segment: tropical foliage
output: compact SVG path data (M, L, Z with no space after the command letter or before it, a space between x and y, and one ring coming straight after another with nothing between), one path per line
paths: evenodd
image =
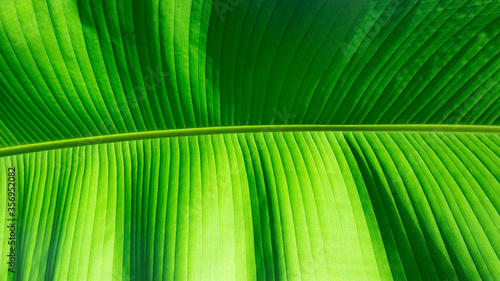
M497 280L500 272L500 2L480 0L409 1L397 0L152 0L145 1L53 0L3 0L0 11L0 187L16 181L16 274L9 272L9 192L0 191L0 280L452 280ZM15 177L8 173L15 166Z

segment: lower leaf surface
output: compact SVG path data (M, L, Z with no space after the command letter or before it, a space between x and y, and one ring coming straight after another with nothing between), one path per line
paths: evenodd
M25 154L0 158L0 172L12 166L17 168L17 278L24 280L159 280L185 279L222 280L271 280L275 279L308 280L491 280L500 275L500 200L499 135L483 133L321 132L263 132L164 138L92 145ZM13 281L13 275L5 274L8 265L2 261L0 279ZM0 221L5 224L8 215L4 203L0 203ZM6 243L2 243L0 250L3 257L9 253ZM7 182L7 172L1 172L0 182ZM6 241L7 231L0 233L0 241ZM1 192L0 201L7 202L6 193Z

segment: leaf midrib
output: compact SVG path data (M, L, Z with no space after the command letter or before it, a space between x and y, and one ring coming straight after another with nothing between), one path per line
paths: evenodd
M422 124L418 125L410 124L405 125L401 124L393 125L263 125L241 126L208 127L196 128L172 129L104 135L45 142L0 148L0 157L41 151L64 148L114 142L141 140L159 138L220 134L243 133L274 132L322 131L332 131L347 132L351 131L380 132L420 132L453 133L500 133L500 126L482 125L452 125Z

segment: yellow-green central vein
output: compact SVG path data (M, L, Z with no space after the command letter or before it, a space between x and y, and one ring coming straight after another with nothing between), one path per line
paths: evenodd
M320 131L343 131L347 132L352 131L381 132L431 132L464 133L500 133L500 126L468 125L258 125L254 126L235 126L213 127L162 130L117 134L87 137L22 145L4 148L0 148L0 157L33 152L79 146L126 141L171 137L193 136L202 135L240 133L277 132Z

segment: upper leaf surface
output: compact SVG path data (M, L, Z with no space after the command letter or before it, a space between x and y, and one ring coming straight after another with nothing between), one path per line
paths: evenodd
M217 0L213 1L35 1L21 0L2 3L0 21L0 147L111 134L165 129L241 125L299 124L461 124L496 125L500 124L499 47L500 2L496 1L274 1Z

